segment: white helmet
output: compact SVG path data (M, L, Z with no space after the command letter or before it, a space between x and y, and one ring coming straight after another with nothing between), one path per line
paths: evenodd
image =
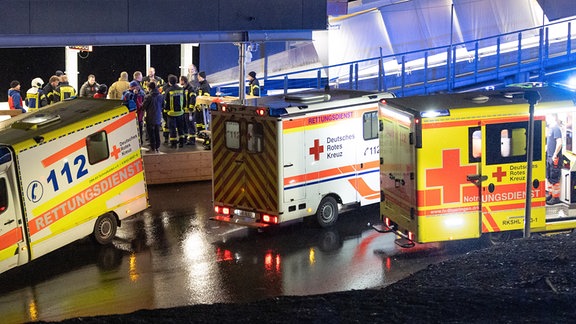
M43 86L44 82L40 77L36 77L38 78L34 78L31 82L31 86L33 87L40 88Z

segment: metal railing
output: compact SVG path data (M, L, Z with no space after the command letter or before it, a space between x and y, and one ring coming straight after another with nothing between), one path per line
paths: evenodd
M576 18L572 18L537 27L455 44L415 51L386 55L333 65L265 76L263 81L264 87L269 93L273 91L287 93L294 89L313 88L322 88L328 85L336 87L361 90L394 92L397 96L418 95L439 92L453 92L476 88L531 81L545 81L550 75L575 69L576 58L572 44L572 24ZM220 85L220 87L228 87L238 89L237 83Z

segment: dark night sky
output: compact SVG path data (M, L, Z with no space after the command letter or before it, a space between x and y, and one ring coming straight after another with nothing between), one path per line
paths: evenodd
M17 80L21 82L21 92L23 96L30 87L31 80L36 77L41 77L46 84L56 70L65 70L65 49L61 47L56 48L50 47L48 48L18 48L0 49L0 102L7 102L7 93L11 80ZM89 74L95 74L97 83L104 83L109 86L118 79L121 71L128 71L130 80L134 71L139 70L146 74L146 48L143 44L139 46L116 46L94 47L92 52L84 59L78 57L78 88L85 82ZM180 45L156 45L150 47L151 64L156 70L156 74L165 79L168 74L180 75ZM194 57L194 61L197 65L198 58Z

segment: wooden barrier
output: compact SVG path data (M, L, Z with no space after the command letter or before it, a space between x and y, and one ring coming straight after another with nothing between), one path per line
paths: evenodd
M152 154L144 153L143 156L146 179L147 184L159 184L185 182L201 181L212 180L212 156L211 151L207 150L199 151Z
M22 111L19 109L10 109L8 110L0 110L0 115L7 115L12 117L15 116L22 114Z

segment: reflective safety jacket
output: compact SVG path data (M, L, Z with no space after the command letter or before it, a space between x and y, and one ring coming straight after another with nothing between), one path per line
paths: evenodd
M254 79L250 81L249 86L249 90L247 94L253 96L260 96L260 90L259 81L256 79Z
M47 105L47 100L46 96L41 89L39 89L35 87L34 87L30 89L29 89L26 94L25 102L31 112L38 110L38 109Z
M70 85L66 82L61 82L54 92L54 101L57 102L71 98L76 96L76 90Z
M187 101L186 99L187 91L178 85L170 85L164 89L164 98L165 96L164 105L164 110L168 116L180 116L184 114L184 111L187 106Z

